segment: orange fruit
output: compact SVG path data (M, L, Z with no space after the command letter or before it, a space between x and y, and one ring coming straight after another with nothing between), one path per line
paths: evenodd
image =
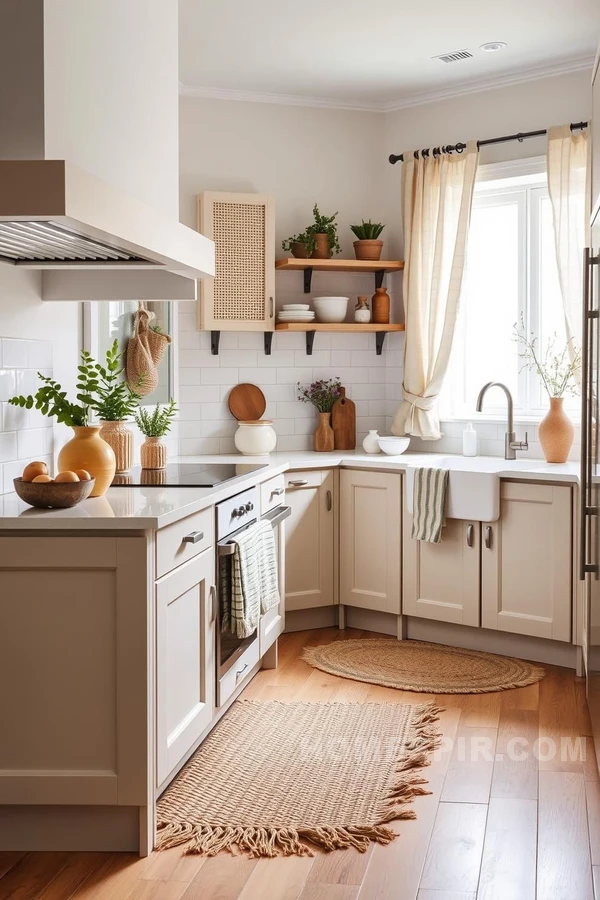
M32 480L33 483L50 483L54 480L47 474L37 474Z
M92 479L91 474L87 470L83 469L77 469L79 470L74 470L80 481L88 481Z
M55 483L79 482L80 481L79 477L76 472L67 470L60 473L55 476Z
M30 482L34 480L37 475L48 475L48 468L45 462L39 461L33 461L26 465L22 474L22 480L25 482Z

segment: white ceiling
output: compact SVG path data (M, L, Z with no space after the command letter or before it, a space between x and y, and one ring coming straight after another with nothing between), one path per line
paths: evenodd
M288 99L340 100L340 105L386 107L431 93L475 88L479 82L501 83L519 76L540 75L590 66L600 37L600 2L596 0L414 0L227 0L180 0L180 79L183 85L205 95L233 92L292 95ZM474 58L448 64L430 58L436 55L467 48L475 54ZM496 54L479 51L482 42L505 41L508 48Z

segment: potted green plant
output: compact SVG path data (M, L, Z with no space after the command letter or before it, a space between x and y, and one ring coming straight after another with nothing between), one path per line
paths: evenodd
M334 451L334 433L330 423L331 419L331 411L335 403L342 395L342 388L339 377L327 380L322 379L314 382L307 386L303 386L298 382L298 398L301 402L310 403L316 408L319 414L319 424L313 435L313 450L318 451Z
M282 242L282 249L291 252L293 257L298 258L309 258L314 249L315 241L313 233L309 229L296 235L292 236Z
M341 249L338 238L336 218L338 214L337 210L332 216L322 216L316 202L313 209L314 223L306 230L311 232L314 237L314 248L311 254L311 258L322 259L328 259L335 253L340 253Z
M169 432L174 418L177 412L177 407L175 402L172 398L166 406L156 405L153 411L140 406L134 415L135 421L139 429L146 438L140 449L140 461L143 469L164 469L167 463L167 446L160 440Z
M370 219L366 222L362 220L361 224L350 226L351 230L357 239L353 244L356 260L369 260L374 261L380 259L383 246L383 241L377 239L386 225L379 223L372 223Z
M100 435L113 449L116 459L116 473L128 472L133 463L133 432L125 424L126 420L132 418L139 404L139 396L122 377L124 369L121 363L122 354L119 350L117 339L106 353L106 366L95 365L98 383L94 408L102 424Z

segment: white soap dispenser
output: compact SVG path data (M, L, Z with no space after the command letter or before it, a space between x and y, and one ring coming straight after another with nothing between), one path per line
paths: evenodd
M478 438L477 433L472 423L469 423L463 432L463 456L468 457L473 457L477 456L478 446L477 448Z

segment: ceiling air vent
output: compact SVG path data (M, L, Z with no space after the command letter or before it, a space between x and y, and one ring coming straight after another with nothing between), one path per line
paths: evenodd
M464 50L456 51L451 52L432 57L432 59L436 59L446 63L450 63L465 59L472 58L474 54L465 48Z

